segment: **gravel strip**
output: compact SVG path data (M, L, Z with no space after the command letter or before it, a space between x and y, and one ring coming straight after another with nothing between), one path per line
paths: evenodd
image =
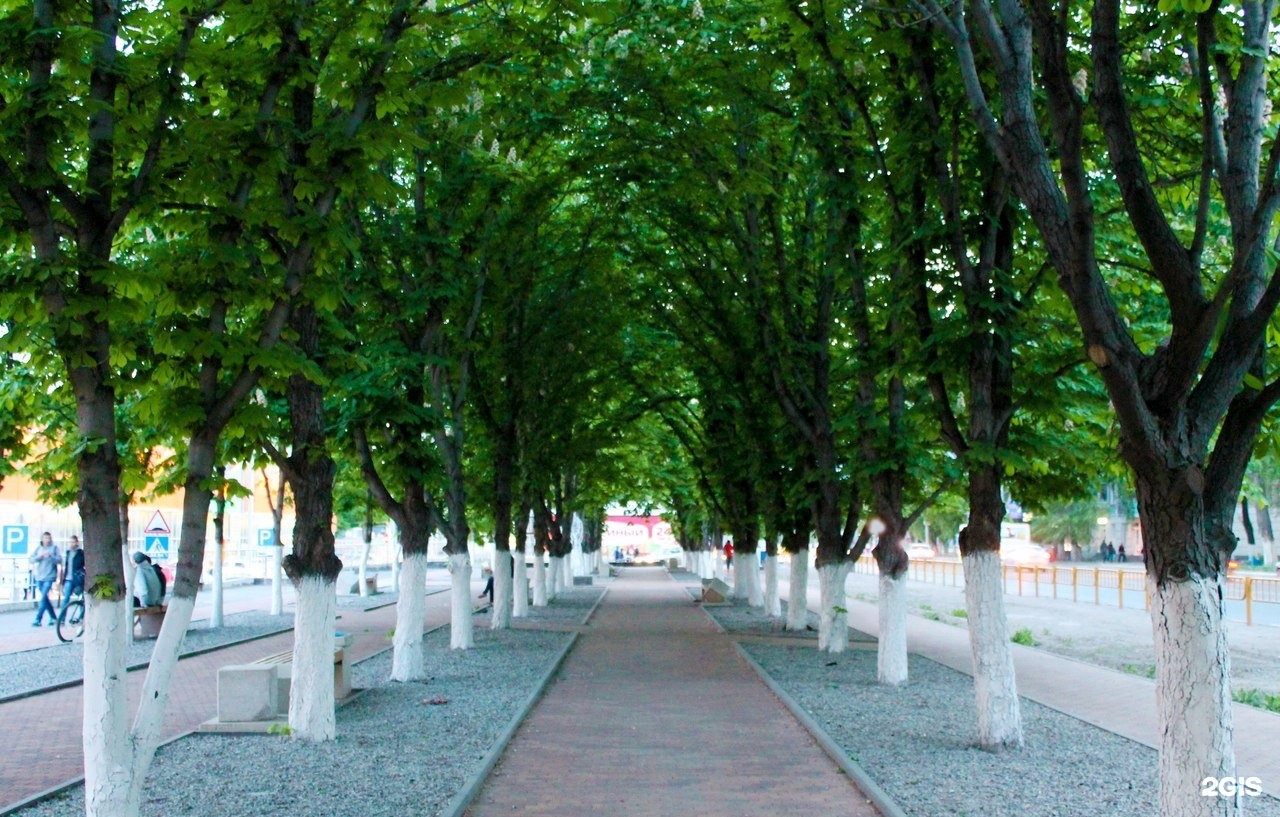
M1157 751L1034 702L1021 699L1027 745L1022 751L995 754L979 750L972 744L976 730L971 677L914 654L909 659L910 683L897 689L876 683L876 652L855 648L835 657L809 647L746 642L741 645L911 817L1072 817L1100 813L1112 817L1147 817L1157 813ZM1250 815L1280 817L1280 802L1267 796L1249 797L1245 807ZM739 609L725 607L707 610L731 632Z
M30 694L35 691L81 681L83 673L83 650L80 641L0 655L0 701ZM277 617L261 612L245 612L224 616L224 627L215 630L207 628L207 621L193 621L184 638L182 651L184 655L291 630L295 616L290 612ZM129 668L148 664L156 642L148 639L137 641L129 647L126 659Z
M572 636L564 633L527 630L492 631L477 628L473 650L450 651L447 626L426 636L426 654L431 676L423 683L388 682L391 659L389 651L354 666L353 683L369 690L337 712L338 739L330 743L308 744L273 735L190 735L160 749L149 775L141 811L142 817L259 815L347 817L393 817L438 815L465 782ZM27 817L73 817L84 813L83 786L77 786L56 797L15 813Z

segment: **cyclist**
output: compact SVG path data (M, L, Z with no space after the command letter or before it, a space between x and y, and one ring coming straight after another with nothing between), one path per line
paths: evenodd
M61 606L57 618L62 619L73 596L83 594L85 574L85 558L78 536L71 535L67 551L59 568L59 572L63 590Z

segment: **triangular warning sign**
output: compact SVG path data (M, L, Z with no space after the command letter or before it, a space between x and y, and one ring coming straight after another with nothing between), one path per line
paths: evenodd
M166 535L172 533L161 512L157 509L154 513L144 532L147 534L162 534Z

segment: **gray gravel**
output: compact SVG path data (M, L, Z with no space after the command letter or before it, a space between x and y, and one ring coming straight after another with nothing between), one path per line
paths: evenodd
M73 642L0 655L0 701L50 687L80 681L83 674L83 652L81 643ZM256 611L226 615L223 628L208 630L206 621L193 621L185 636L183 644L183 654L198 652L292 629L294 617L291 612L278 617ZM156 642L150 639L137 641L129 647L126 661L130 668L148 663Z
M857 647L835 657L808 646L744 641L743 647L911 817L1075 817L1102 813L1110 817L1146 817L1157 814L1157 751L1023 698L1022 705L1027 746L1022 751L993 754L973 746L976 730L971 677L914 654L909 659L910 683L898 689L877 684L875 650ZM759 611L743 613L741 607L708 609L728 630L745 631L733 622L742 618L766 619ZM1264 817L1280 817L1280 801L1263 796L1248 798L1247 813Z
M427 635L426 651L430 677L423 683L388 682L392 654L388 651L353 666L353 684L368 691L337 712L337 740L323 744L308 744L273 735L190 735L160 749L150 772L141 817L272 815L283 817L428 817L438 814L460 790L571 638L567 633L525 627L581 624L603 591L600 587L571 589L546 608L534 608L517 630L491 631L477 623L473 650L450 651L448 626ZM73 817L83 814L83 787L78 787L17 813L23 817Z

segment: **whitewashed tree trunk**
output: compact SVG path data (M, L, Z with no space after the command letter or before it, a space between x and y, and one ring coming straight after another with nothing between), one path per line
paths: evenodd
M321 576L305 576L297 584L297 603L289 710L289 726L295 739L314 741L326 741L334 739L336 732L334 674L333 666L335 643L336 585Z
M1024 741L1013 659L1003 599L1002 572L999 552L983 550L965 555L962 559L965 583L965 594L973 668L979 746L989 751L998 751L1022 746Z
M449 568L451 575L451 649L469 649L474 645L473 632L473 607L470 596L472 567L469 555L464 553L449 555Z
M761 571L759 567L758 555L753 553L750 558L744 561L744 575L747 585L747 600L750 607L764 608L764 594L761 582Z
M224 546L222 542L214 541L213 546L214 561L212 575L212 604L208 628L222 628L224 620L224 577L223 572Z
M548 605L546 567L544 563L544 553L534 552L533 599L532 603L534 607L544 607Z
M741 554L736 553L731 567L732 575L732 590L731 597L735 600L747 600L749 596L749 579L747 575L746 566L747 559Z
M130 802L132 765L131 740L126 726L128 710L125 679L126 632L131 629L128 600L99 600L86 591L85 633L83 639L84 709L82 737L84 753L86 817L137 817L141 801Z
M130 801L140 805L149 769L159 743L173 677L178 661L182 643L194 610L195 598L175 596L170 600L160 632L153 649L132 731L133 762Z
M801 551L792 556L790 563L788 605L786 629L790 631L802 631L806 629L808 620L807 597L808 575L808 551Z
M877 657L877 679L881 684L898 685L906 682L908 677L906 618L906 582L905 573L896 579L883 574L879 577L879 633Z
M844 561L837 564L827 564L818 568L821 605L819 621L819 650L834 653L842 653L848 646L848 631L845 584L852 562Z
M272 547L271 592L271 605L270 609L271 615L283 615L283 572L282 565L284 554L283 546L277 545Z
M714 551L710 550L699 551L701 560L700 571L700 578L705 579L711 579L715 578L715 574L717 557Z
M780 617L782 613L779 591L778 561L776 556L766 556L764 571L764 605L766 614L772 617Z
M423 643L426 604L425 585L427 566L427 556L423 553L413 553L406 557L401 576L401 588L396 605L396 624L393 641L391 680L402 682L416 681L426 678Z
M546 593L548 601L552 601L557 597L560 586L560 572L563 566L563 559L552 555L549 559L549 567L545 577L546 581Z
M595 556L596 574L602 577L608 577L610 568L607 560L605 557L603 547L595 552Z
M513 569L512 594L512 618L523 618L529 616L529 585L527 567L524 553L519 551L513 551L514 562Z
M368 572L368 566L369 558L372 546L372 540L363 542L358 568L358 572L357 583L359 595L363 597L368 596L368 591L366 583Z
M493 563L493 607L491 617L491 629L509 629L511 624L513 601L513 591L512 570L513 562L511 553L507 551L496 551Z
M1159 749L1160 817L1203 817L1241 814L1234 798L1201 796L1203 778L1227 778L1237 776L1233 744L1229 654L1221 601L1223 589L1221 580L1192 576L1189 580L1158 585L1153 579L1148 579L1156 661L1157 733L1161 736Z

